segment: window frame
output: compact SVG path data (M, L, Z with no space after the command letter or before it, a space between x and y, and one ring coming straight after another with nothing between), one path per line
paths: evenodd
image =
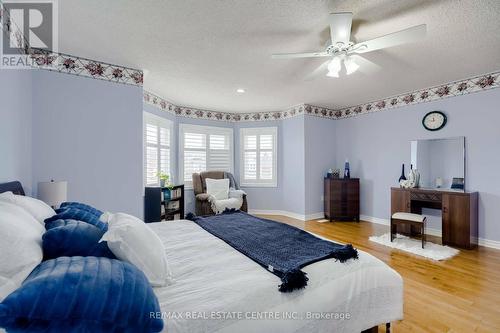
M205 168L210 169L210 135L221 135L228 136L230 169L229 172L234 173L234 141L233 128L226 127L208 126L179 123L179 150L178 154L179 158L178 163L178 174L180 182L184 183L186 189L193 189L192 179L188 181L184 179L184 134L187 132L200 133L206 135L205 141L205 145L206 159L207 164ZM203 150L194 148L192 150L201 151Z
M240 128L240 186L245 187L278 187L278 127L274 126L269 127L262 127ZM271 180L264 180L260 179L260 154L261 150L260 145L260 135L273 135L273 146L272 150L273 154L273 159L272 163L273 171L273 176ZM256 180L251 179L247 180L244 178L245 174L245 163L244 159L246 151L255 151L257 164L256 167ZM244 146L245 141L244 137L251 135L257 135L256 145L256 149L246 150Z
M172 148L175 144L173 132L173 121L148 112L143 110L143 183L145 187L156 186L160 186L160 180L156 183L147 183L147 148L154 146L157 150L157 172L161 171L161 155L160 150L168 146L161 145L160 140L160 128L164 128L168 129L169 133L169 143L168 147L169 153L169 172L168 172L171 182L174 182L173 162L174 158ZM157 142L155 145L147 143L147 124L152 124L158 127L157 139L158 138Z

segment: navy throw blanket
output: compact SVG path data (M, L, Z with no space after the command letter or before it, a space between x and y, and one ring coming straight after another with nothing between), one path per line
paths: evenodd
M351 258L358 259L357 250L353 248L351 244L343 245L334 243L320 239L298 228L282 223L256 217L240 211L227 210L223 213L215 216L197 217L192 214L188 214L188 218L213 235L219 238L240 252L256 262L280 278L282 283L279 287L279 291L288 292L303 288L307 285L308 278L301 268L315 262L333 257L343 263Z

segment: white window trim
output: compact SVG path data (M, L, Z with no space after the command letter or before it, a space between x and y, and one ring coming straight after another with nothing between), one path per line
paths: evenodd
M277 180L278 176L277 172L278 148L278 127L257 127L255 128L241 128L240 131L240 186L245 187L277 187ZM271 134L274 136L273 145L273 176L272 180L244 180L244 155L245 151L244 146L244 135L260 135L262 134ZM256 151L258 157L260 150L258 139L257 142L257 147ZM257 158L257 172L259 172L259 158Z
M147 123L156 123L156 125L169 129L170 142L169 149L169 153L170 157L169 159L170 181L173 182L174 181L173 166L174 159L172 147L176 144L175 143L173 132L173 121L156 115L145 111L143 113L143 181L144 187L149 186L158 185L160 184L148 184L147 181L146 168L147 152L146 127ZM159 157L157 162L160 163ZM160 156L158 151L158 156ZM158 168L159 171L159 165Z
M206 148L207 154L209 154L209 146L210 142L209 137L210 134L229 135L230 168L230 172L234 174L234 148L233 129L231 128L211 126L194 125L190 124L184 124L180 123L179 126L179 149L178 154L179 158L178 167L179 165L178 174L180 183L184 183L186 189L193 189L192 181L184 181L184 133L192 131L196 133L202 133L207 135L206 144ZM207 155L207 164L209 160L209 156Z

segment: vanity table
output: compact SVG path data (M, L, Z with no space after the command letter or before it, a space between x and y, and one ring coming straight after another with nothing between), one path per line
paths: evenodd
M478 192L473 192L455 191L451 190L412 188L399 188L393 187L391 190L391 215L397 212L405 212L421 214L423 208L441 209L442 213L442 241L443 245L449 245L469 249L473 248L477 245L478 229ZM411 233L411 230L406 230L407 233Z

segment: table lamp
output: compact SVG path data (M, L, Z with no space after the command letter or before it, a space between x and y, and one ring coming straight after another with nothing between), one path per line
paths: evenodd
M54 209L58 208L63 202L67 201L67 181L56 181L52 180L49 182L38 182L38 198L46 203Z

